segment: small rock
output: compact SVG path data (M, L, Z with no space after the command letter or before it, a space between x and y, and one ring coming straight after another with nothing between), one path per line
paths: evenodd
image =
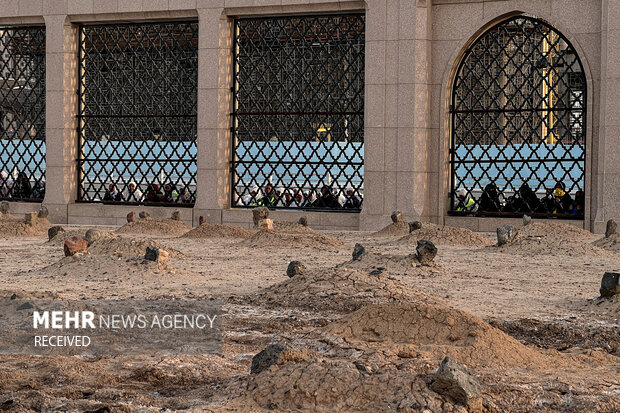
M145 260L155 262L159 265L167 265L169 256L168 252L162 249L154 247L146 247Z
M391 219L393 223L401 222L403 219L402 212L397 210L398 211L393 211L391 215Z
M605 272L603 276L601 283L600 292L601 297L611 297L615 295L620 294L620 273Z
M84 240L88 241L87 242L89 247L91 245L98 240L104 237L104 233L101 231L94 229L90 229L85 233Z
M431 241L425 240L418 240L416 248L416 257L421 264L426 265L430 265L433 261L437 253L437 248Z
M358 371L362 373L363 374L372 374L373 371L371 367L362 363L359 361L354 361L353 363Z
M10 210L10 205L8 201L4 201L0 202L0 213L4 214L8 214Z
M262 219L258 222L258 226L259 230L264 231L272 231L273 229L273 221L270 219Z
M65 229L61 226L53 226L48 229L48 239L51 240L55 237L60 233L65 232Z
M133 212L128 213L126 217L127 222L130 223L136 222L136 213L132 211Z
M303 216L299 218L298 223L299 224L303 226L307 227L308 225L307 217Z
M609 219L606 226L605 238L606 237L608 238L617 233L617 224L613 219Z
M356 243L352 254L353 260L361 260L361 258L366 252L365 247L362 245L358 243Z
M258 227L259 221L266 219L269 217L269 209L265 207L257 207L252 210L253 216L253 220L255 227Z
M202 225L206 223L206 220L204 216L199 216L199 225Z
M19 311L23 310L35 308L34 307L30 302L26 302L18 306L16 310Z
M25 218L24 221L27 225L33 226L37 225L38 221L38 214L34 212L30 213L25 214Z
M38 212L37 217L38 215L38 218L44 219L48 217L49 213L49 211L47 207L42 205Z
M496 245L500 246L508 244L515 240L518 233L518 231L516 227L512 225L507 224L497 229L497 234L498 244Z
M286 273L289 278L291 278L298 275L302 275L306 272L306 268L304 264L302 262L298 261L291 261L288 266L287 269Z
M142 219L146 219L150 218L150 214L149 213L145 211L141 211L140 213L139 211L139 218Z
M172 220L175 220L180 221L181 219L181 214L179 210L174 210L176 211L173 211L171 216Z
M464 366L448 357L445 357L435 375L434 380L430 387L437 393L451 398L458 403L467 407L469 412L478 412L482 411L482 405L481 386L477 379L470 373L467 370Z
M291 348L282 344L273 344L268 346L260 352L253 357L251 365L251 374L257 374L269 368L270 366L279 364L283 361L282 359L283 353Z
M526 226L530 224L532 220L532 218L531 217L527 215L523 215L523 226Z
M410 233L416 230L418 230L422 228L422 223L419 221L411 221L413 222L409 222L409 231Z
M384 273L385 269L384 267L379 267L374 269L368 274L375 276L379 276Z
M71 256L79 252L83 252L87 251L88 243L87 241L80 237L75 236L66 240L64 244L64 253L66 257Z

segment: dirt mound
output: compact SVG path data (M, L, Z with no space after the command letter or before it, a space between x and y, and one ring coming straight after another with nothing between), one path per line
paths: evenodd
M409 234L409 224L403 221L399 221L391 224L378 231L371 234L373 236L380 237L401 236L405 236Z
M415 303L396 303L378 304L366 306L327 326L326 331L331 334L340 337L347 342L379 342L390 345L407 344L416 346L420 351L430 353L437 359L449 356L466 365L489 366L499 367L504 366L521 366L545 363L545 356L533 349L527 347L473 315L446 306L419 302Z
M36 225L32 226L25 223L23 217L19 217L8 214L0 214L0 237L30 237L47 236L47 232L51 225L47 218L38 218Z
M588 301L585 307L588 311L591 314L602 320L611 321L618 326L618 320L620 320L620 295L616 295L609 298L603 298L599 297Z
M429 240L435 244L442 245L475 246L486 246L494 243L489 238L465 228L452 227L448 226L440 226L430 223L423 223L422 228L411 233L399 239L396 243L410 243L415 244L420 239Z
M348 312L356 310L366 304L399 301L435 300L397 280L382 274L376 275L353 269L335 267L329 270L316 270L302 276L296 276L279 284L270 287L264 291L250 298L250 304L271 307L299 308L313 311Z
M370 272L385 272L390 275L411 276L418 276L424 278L437 276L445 273L445 271L433 263L429 266L422 265L417 259L414 254L404 255L390 255L371 252L367 252L358 260L351 260L340 265L342 267L350 268Z
M343 246L342 242L335 238L313 230L298 224L282 223L274 224L274 230L270 231L258 231L248 238L240 242L238 245L249 247L279 247L277 248L290 247L321 248Z
M167 251L170 257L183 257L182 253L176 250L161 244L154 240L130 238L116 236L111 238L103 238L96 241L88 247L88 251L90 254L101 255L109 255L128 258L133 257L143 258L147 247L155 247Z
M59 232L55 237L48 241L48 244L55 245L63 245L66 240L74 236L84 238L87 229L81 229L79 230L67 230L64 232Z
M177 236L184 234L193 228L180 221L171 219L157 220L148 218L146 219L140 219L135 222L127 223L115 231L118 233L134 233L150 235Z
M223 225L215 225L204 223L181 236L184 238L242 238L244 239L250 237L254 232L237 226Z
M591 232L569 224L550 222L533 222L528 225L519 228L519 234L526 236L539 236L546 235L556 239L565 240L585 239L594 236Z
M604 237L593 242L592 244L597 247L604 249L608 251L616 252L620 252L620 234L615 234L607 238Z

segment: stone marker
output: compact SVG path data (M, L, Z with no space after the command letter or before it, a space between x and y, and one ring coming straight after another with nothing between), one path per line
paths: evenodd
M607 221L605 236L606 237L608 238L615 234L617 234L617 223L612 219L611 219Z
M421 264L426 265L430 265L433 261L437 253L437 248L431 241L425 240L418 240L416 250L416 257Z
M199 216L199 225L202 225L206 223L206 220L204 216Z
M497 229L497 234L498 244L496 245L500 246L508 244L512 242L516 239L518 232L517 228L509 224L507 224Z
M140 213L139 211L139 218L141 219L145 219L150 218L150 214L149 213L145 211L141 211Z
M131 223L136 222L136 213L132 211L133 212L128 213L126 217L128 223Z
M416 230L418 230L422 228L422 223L419 221L411 221L413 222L409 222L409 231L410 233Z
M174 220L180 221L181 219L181 214L179 210L176 210L172 212L171 219Z
M167 265L169 256L168 252L162 249L154 247L146 247L145 260L155 262L159 265Z
M259 230L264 231L272 231L273 229L273 221L270 219L262 219L258 222L258 226Z
M255 227L257 227L260 220L267 219L269 216L269 209L265 207L257 207L252 210L253 216L253 220Z
M358 243L356 243L352 254L353 260L361 260L361 258L365 253L366 255L366 251L364 246Z
M298 261L291 261L288 266L286 271L287 277L291 278L298 275L302 275L306 272L306 268L304 264L302 262Z
M4 201L0 202L0 213L4 214L8 214L10 210L10 205L8 201Z
M71 256L79 252L83 252L87 251L88 244L86 240L85 240L80 237L74 236L67 239L64 244L64 252L65 256Z
M299 224L305 227L309 226L308 225L307 217L303 216L299 218L298 223Z
M603 276L601 283L600 292L601 297L611 297L615 295L620 294L620 273L605 272Z
M397 210L395 211L393 211L391 215L391 219L393 222L394 223L401 222L403 219L402 212Z
M251 374L257 374L269 368L270 366L280 364L283 360L282 356L284 351L290 350L290 347L282 344L271 344L264 349L253 357L250 370Z
M477 379L461 364L446 356L442 362L438 370L435 374L433 383L430 385L431 389L437 393L451 398L458 403L467 407L469 412L482 412L482 403L481 386Z
M48 217L49 213L49 211L47 207L42 205L38 212L37 217L38 215L38 218L44 219Z
M100 239L104 237L104 233L101 231L94 229L89 229L85 234L84 239L88 244L89 247L91 245L95 242Z
M532 220L532 218L531 217L527 215L523 215L523 226L526 226L530 224Z
M28 225L33 226L37 225L38 221L38 214L34 212L30 213L25 214L24 222Z
M65 229L61 226L53 226L48 229L48 240L51 240L59 234L65 232Z

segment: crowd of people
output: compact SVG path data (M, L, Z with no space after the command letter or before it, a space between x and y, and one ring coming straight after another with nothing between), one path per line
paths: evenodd
M237 205L252 207L261 206L277 208L309 208L332 209L360 209L362 204L362 198L355 193L352 187L348 187L344 193L333 190L331 187L326 185L322 187L318 194L313 190L292 189L274 188L271 183L267 183L262 191L255 185L251 188L250 193L237 200Z
M193 195L189 188L186 186L179 192L174 184L170 183L164 184L161 188L159 184L152 183L148 185L144 195L135 182L130 182L127 186L126 190L122 192L119 191L114 183L109 184L108 188L104 194L103 201L114 202L174 203L193 204L195 200Z
M36 180L33 185L24 171L17 173L17 176L14 180L6 171L0 171L0 198L29 199L43 199L45 195L45 180Z
M455 210L461 212L488 212L492 213L499 212L522 213L563 214L583 215L585 207L585 195L583 191L577 190L574 198L568 193L564 182L559 182L551 189L547 189L545 197L539 198L536 193L527 183L523 183L513 196L506 198L494 183L487 184L477 201L464 189L458 189L456 197L457 204Z

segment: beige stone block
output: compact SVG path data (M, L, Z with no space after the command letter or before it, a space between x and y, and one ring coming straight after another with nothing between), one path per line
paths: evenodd
M218 169L226 166L228 159L225 157L220 157L221 150L219 147L218 137L219 129L198 129L198 168L211 169Z
M398 101L398 127L414 127L414 113L416 101L415 100L415 84L400 84L398 92L399 96Z
M459 61L454 61L459 44L458 42L454 41L431 41L432 57L431 74L430 78L432 84L436 84L441 85L448 80L449 73L461 62Z
M428 195L428 199L429 209L427 212L431 215L438 215L442 213L439 209L440 202L440 198L443 194L443 190L439 184L439 173L427 173L429 186Z
M385 85L371 85L367 84L365 87L365 127L384 127L385 92Z
M43 9L42 0L19 0L19 16L37 16L42 15Z
M0 10L2 10L2 17L9 17L18 16L19 14L19 0L0 0Z
M391 214L391 212L398 209L397 200L397 194L399 189L397 183L397 172L390 171L386 171L383 175L384 175L384 201L383 210L384 214Z
M46 0L42 2L43 10L43 15L62 15L67 14L68 8L68 0Z
M553 23L558 28L563 28L573 33L596 33L600 32L601 14L601 1L589 1L586 8L577 3L572 0L551 0L551 14L553 17Z
M429 126L432 128L440 128L441 122L442 111L446 102L445 96L442 92L442 86L433 84L429 85L430 101L430 106L429 110L430 114L430 122ZM447 118L449 115L446 111L443 115Z
M455 227L466 228L479 233L479 225L480 219L473 217L463 217L449 216L445 216L445 225Z
M398 40L398 46L399 55L398 62L398 79L399 83L414 83L416 74L416 48L415 50L416 40Z
M67 217L67 204L52 204L44 202L44 204L48 209L49 212L48 219L51 223L56 224L65 224L68 222Z
M375 85L377 84L382 85L386 83L386 71L385 67L386 63L385 58L385 41L366 41L365 47L366 65L365 80L366 84L371 84Z
M143 4L142 7L143 11L147 12L154 11L168 11L168 0L143 0Z
M218 112L219 108L218 103L218 89L214 88L210 89L198 89L198 127L201 129L217 129L218 125Z
M191 10L196 9L197 4L196 0L169 0L168 2L168 6L169 10Z
M207 8L221 8L225 6L225 0L196 0L196 6L198 9Z
M106 14L111 13L117 13L119 9L118 6L120 0L93 0L93 13L104 13ZM140 0L133 3L142 4Z
M363 210L369 213L376 213L383 210L384 200L384 173L382 172L369 171L365 170L364 177L364 191Z
M385 85L385 127L398 127L398 93L399 85L393 84Z
M398 146L397 161L394 170L401 171L413 171L415 167L415 158L414 158L416 150L416 131L420 128L398 128Z
M395 40L385 42L385 84L395 84L399 83L399 42Z
M483 25L483 2L473 3L462 4L458 3L452 4L440 4L434 5L432 10L433 14L432 28L433 34L433 39L440 40L456 40L465 39L469 37Z
M368 2L368 5L366 11L366 42L386 39L386 21L387 17L386 0L373 0Z
M616 81L608 81L606 85L605 92L606 96L605 98L605 102L600 102L604 105L605 115L605 122L606 126L616 126L620 125L620 105L617 103L620 102L620 84Z
M117 219L112 217L92 217L74 216L68 215L68 225L100 225L113 226L117 225Z
M359 229L362 231L376 231L381 229L390 223L390 216L382 214L373 214L361 213L360 216L360 220Z
M386 1L386 40L397 40L399 37L399 24L400 2L398 1Z
M382 171L384 168L384 128L365 128L365 135L364 144L365 154L364 161L365 171Z
M226 209L222 210L222 221L230 223L252 223L253 226L253 220L252 209L240 208L234 208L230 209Z
M118 1L117 11L120 13L143 13L143 4L145 0L127 1L122 1ZM98 0L94 0L95 4L96 4Z
M407 39L411 40L415 39L416 29L417 14L416 1L399 1L399 17L398 21L399 37L400 40L405 40Z
M209 8L207 9L198 9L199 23L199 48L204 49L214 49L220 47L222 35L222 25L226 26L226 19L222 23L223 15L223 9L219 8Z
M384 155L385 171L396 171L398 168L398 158L399 154L398 137L398 128L384 128Z
M68 14L92 14L94 10L94 4L93 4L95 0L68 0Z
M411 172L397 172L396 178L398 191L397 192L397 209L402 211L406 219L410 218L413 219L418 218L413 207L414 203L414 174Z
M220 225L222 222L222 211L218 209L216 210L208 210L204 209L194 208L193 211L193 226L196 227L199 225L199 217L201 216L205 217L207 223Z
M357 229L359 226L359 213L314 213L311 220L310 216L308 216L309 227L312 226L311 222L319 221L321 223L317 226L330 230L351 229Z

